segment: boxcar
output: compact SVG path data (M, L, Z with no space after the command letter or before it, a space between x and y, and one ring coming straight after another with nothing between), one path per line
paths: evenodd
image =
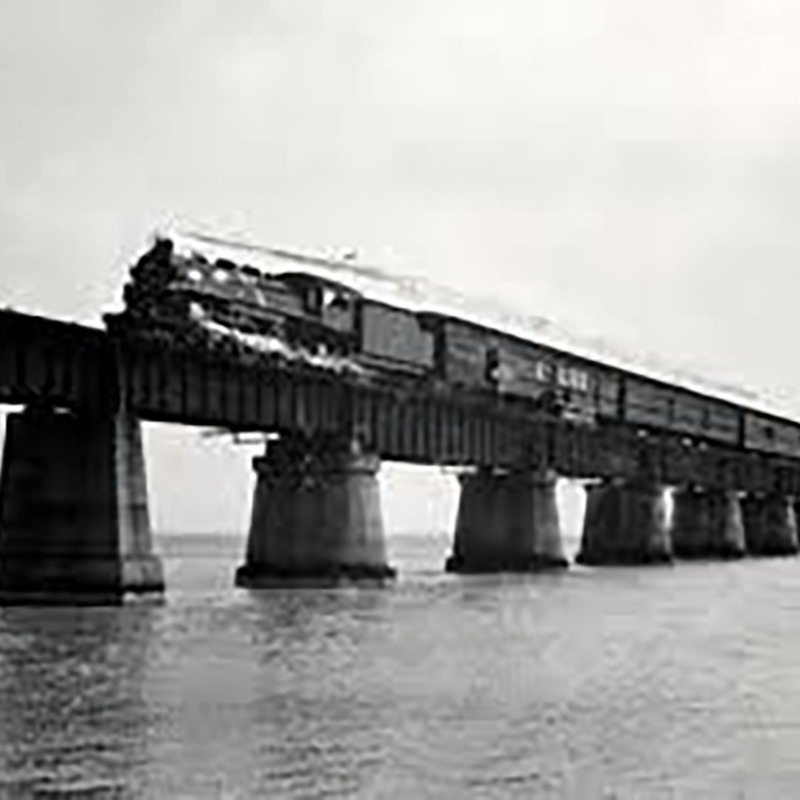
M735 407L723 401L701 395L677 386L672 386L634 374L625 374L624 419L631 423L677 433L737 445L740 438L740 411Z
M510 398L526 400L538 407L575 416L584 420L617 416L619 405L619 377L614 371L584 359L472 323L435 314L422 314L426 326L434 332L436 345L436 373L442 379L455 387L495 393Z
M479 391L494 388L488 376L490 358L493 348L493 332L474 324L442 315L426 312L417 315L425 329L433 334L435 361L435 373L438 378L453 386Z
M672 410L669 428L674 431L734 445L738 444L740 436L740 411L729 404L711 397L701 396L677 387L674 391Z
M619 410L619 380L614 371L603 366L546 346L536 345L510 337L498 339L498 391L502 394L539 400L546 395L567 415L587 421L601 418L616 418Z
M623 417L625 421L637 425L666 429L670 426L671 414L674 396L674 390L657 382L632 374L626 374L624 380L624 402Z
M800 457L800 424L785 420L762 413L748 410L744 412L744 433L743 444L746 449L753 450L797 458Z

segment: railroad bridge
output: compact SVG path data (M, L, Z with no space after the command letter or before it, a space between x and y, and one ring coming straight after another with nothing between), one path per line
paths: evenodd
M462 490L448 570L465 572L508 571L566 567L554 493L558 476L585 479L588 498L579 562L590 564L663 562L678 557L727 557L792 554L798 550L794 497L800 496L800 457L784 446L748 446L759 439L743 434L759 422L737 417L737 438L727 443L619 415L590 422L526 404L504 394L473 392L408 373L362 382L336 372L242 358L207 349L180 347L10 311L0 311L0 402L25 407L8 417L0 481L0 600L5 603L118 602L127 594L163 591L162 566L152 552L140 421L157 421L276 434L253 464L258 476L246 556L235 578L239 585L257 587L294 582L389 578L394 572L386 560L377 475L382 460L458 467ZM666 520L665 487L675 488L673 518ZM761 426L795 424L758 415ZM761 439L769 444L775 438L771 428Z

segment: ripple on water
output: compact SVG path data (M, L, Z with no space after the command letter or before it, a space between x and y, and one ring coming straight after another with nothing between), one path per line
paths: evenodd
M800 776L800 695L795 669L800 657L800 562L791 559L679 565L673 568L595 570L576 568L564 575L460 577L439 573L440 551L423 564L418 540L410 550L409 566L393 588L251 593L232 589L230 578L241 550L228 542L196 552L175 547L166 561L170 590L165 606L116 609L1 609L0 618L0 797L99 797L662 798L794 797ZM402 546L394 560L402 567Z

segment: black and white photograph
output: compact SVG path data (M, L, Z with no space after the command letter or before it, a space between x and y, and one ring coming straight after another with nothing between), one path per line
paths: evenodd
M800 790L800 251L800 6L787 0L154 0L0 0L0 800L795 800Z

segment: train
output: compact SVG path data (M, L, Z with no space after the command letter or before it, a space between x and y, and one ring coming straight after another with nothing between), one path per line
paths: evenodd
M126 311L121 317L133 317L134 327L153 329L164 325L191 330L199 325L229 333L246 346L258 340L273 342L320 364L348 364L356 371L401 379L412 379L474 396L498 397L521 408L586 425L628 424L646 433L671 433L700 444L705 442L790 458L800 458L800 423L729 401L528 340L473 321L431 311L406 308L371 297L349 285L302 269L269 273L222 258L210 260L200 253L180 254L169 239L161 239L131 270L132 281L125 288Z

